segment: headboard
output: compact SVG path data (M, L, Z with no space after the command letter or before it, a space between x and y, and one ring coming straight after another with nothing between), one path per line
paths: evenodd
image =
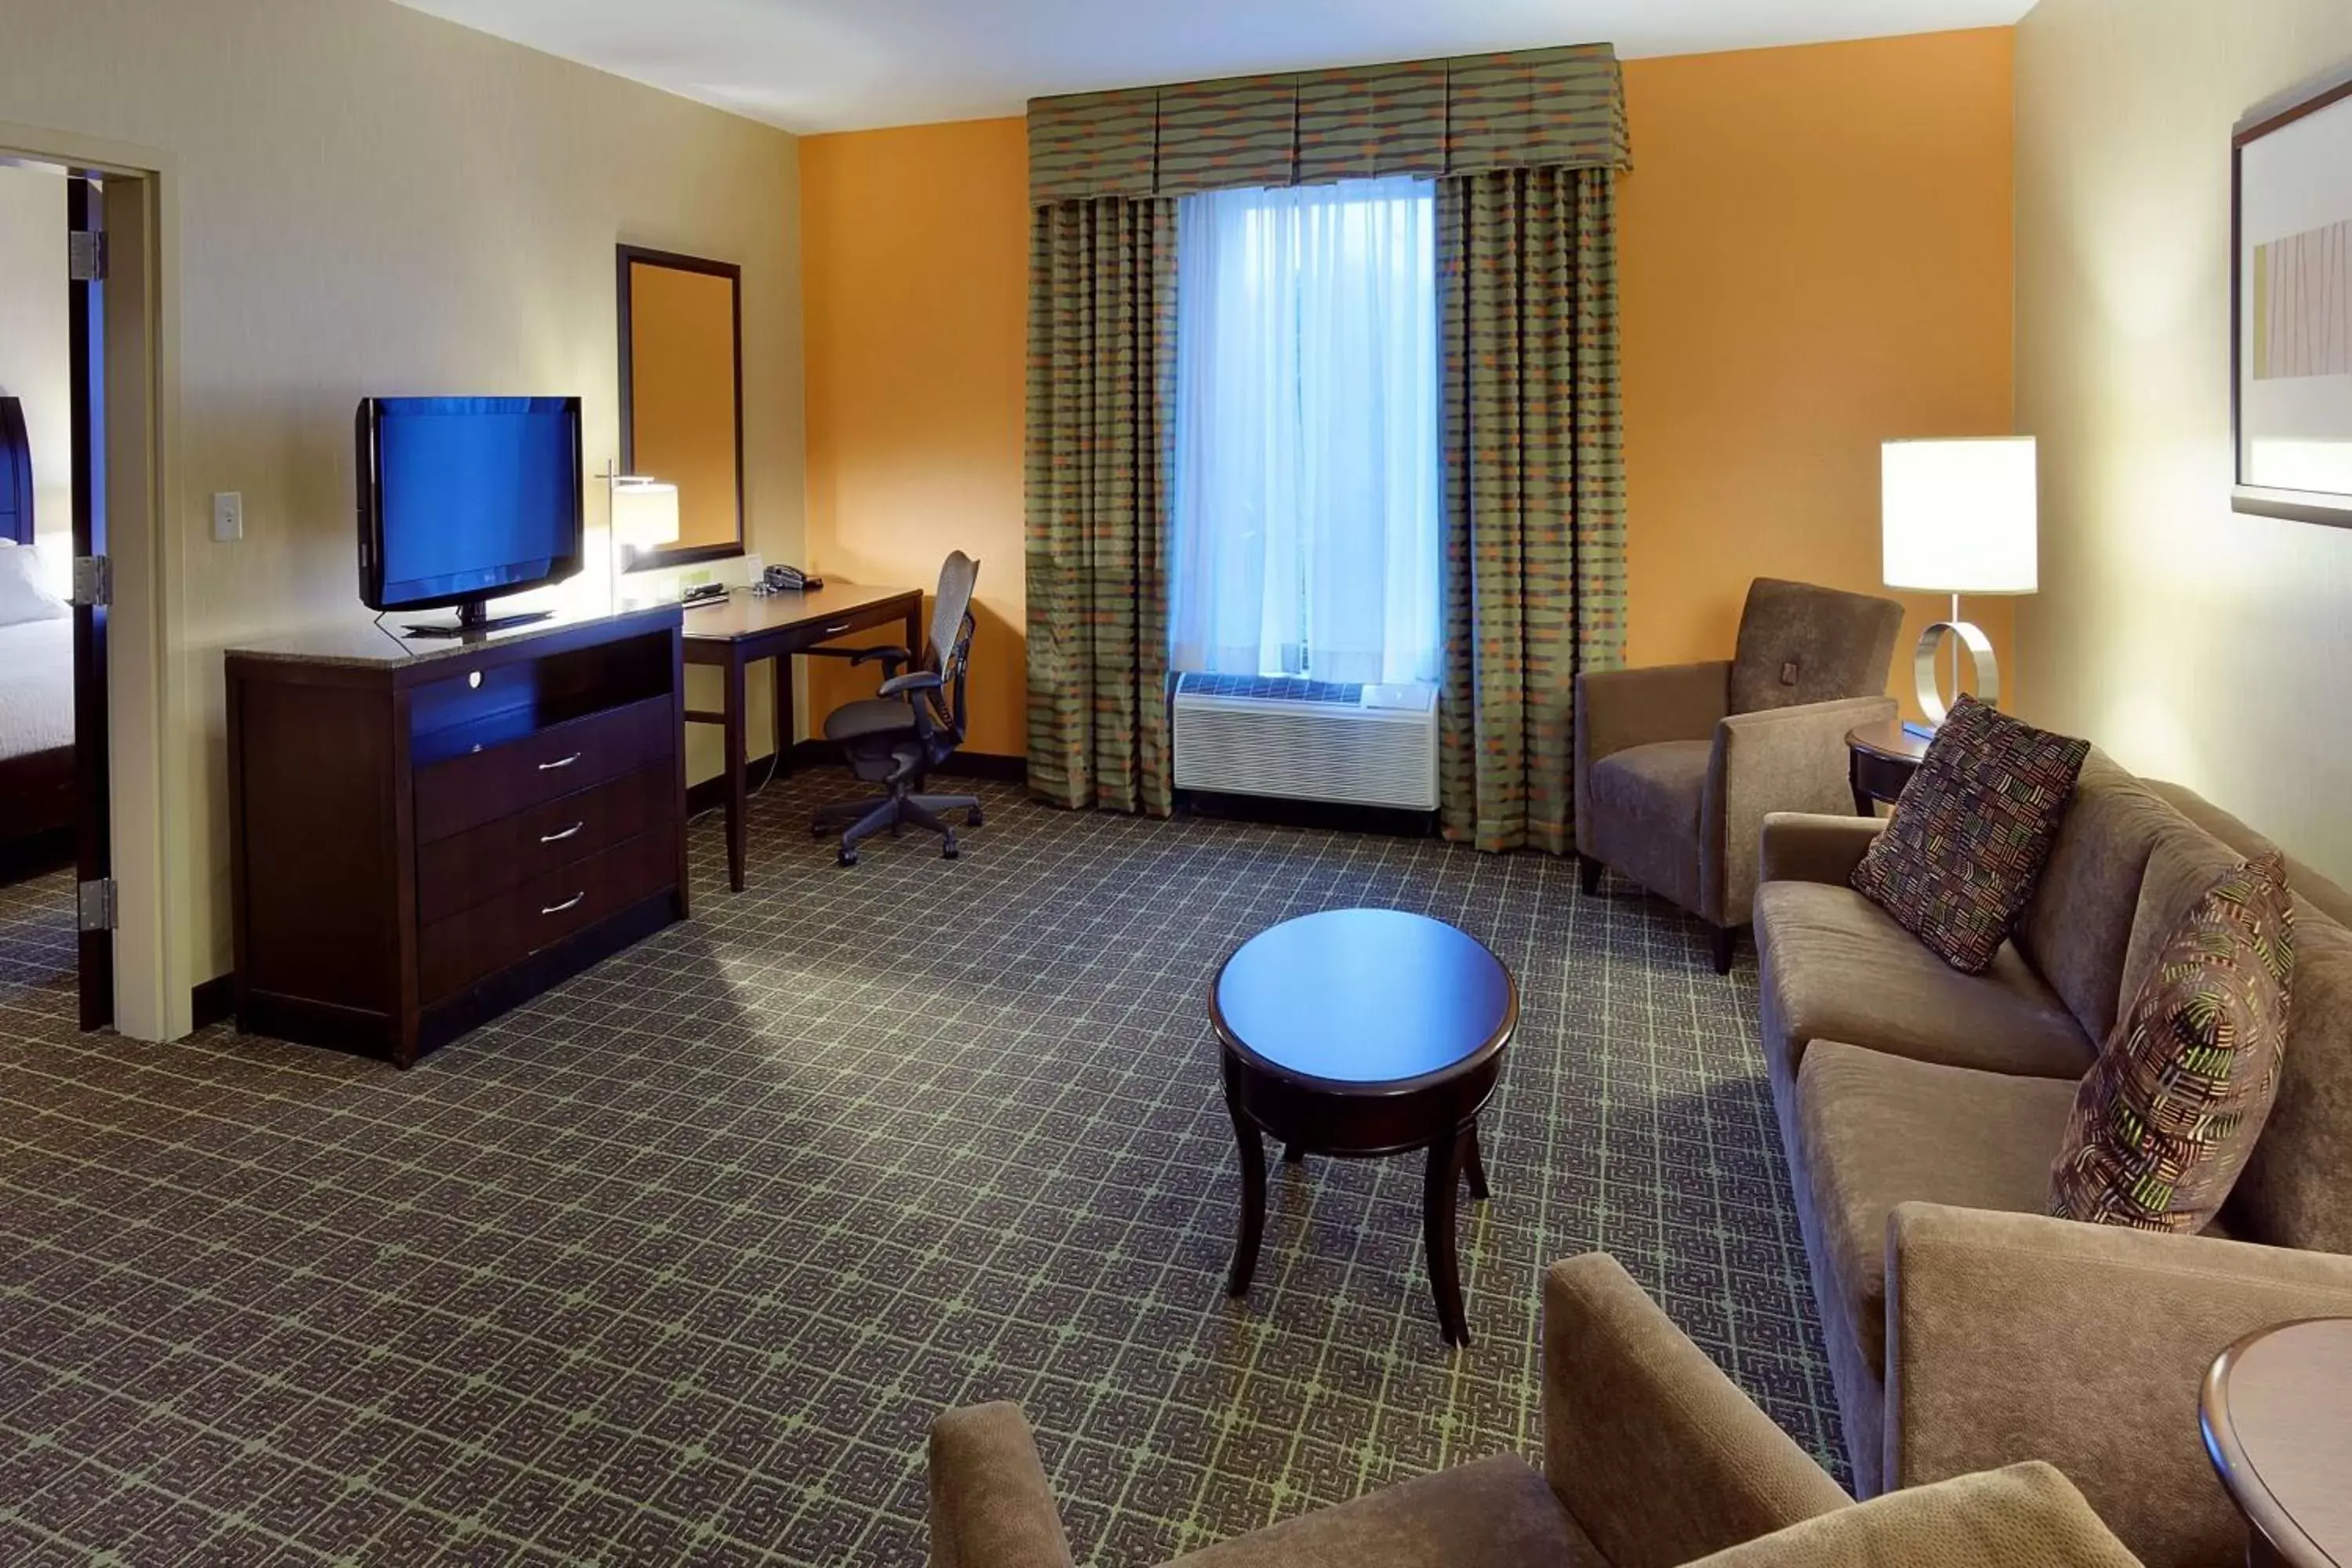
M29 440L19 398L12 396L0 397L0 536L26 546L35 542L34 479Z

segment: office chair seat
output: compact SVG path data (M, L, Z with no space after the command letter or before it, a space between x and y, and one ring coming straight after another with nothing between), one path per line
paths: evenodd
M827 715L822 730L825 739L838 742L896 733L912 733L916 726L908 702L882 698L848 702Z

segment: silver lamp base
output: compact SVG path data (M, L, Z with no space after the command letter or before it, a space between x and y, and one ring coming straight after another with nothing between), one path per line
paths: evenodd
M1974 696L1988 705L1998 706L2000 699L1999 669L1992 645L1979 626L1957 617L1931 625L1924 630L1915 650L1915 669L1920 707L1931 726L1941 725L1949 712L1938 686L1937 659L1946 635L1955 639L1951 661L1954 698L1961 693L1959 654L1963 648L1971 656L1974 670Z

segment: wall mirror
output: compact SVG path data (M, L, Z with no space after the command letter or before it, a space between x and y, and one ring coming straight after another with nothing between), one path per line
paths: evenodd
M623 245L617 249L621 472L677 488L676 540L656 545L624 546L624 569L633 571L686 564L744 552L740 268L732 264Z

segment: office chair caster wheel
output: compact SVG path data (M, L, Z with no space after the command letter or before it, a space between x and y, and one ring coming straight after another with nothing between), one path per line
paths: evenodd
M858 851L854 848L844 848L838 852L837 864L842 868L853 868L858 863Z
M982 812L981 807L975 805L967 812L967 826L977 827L982 826Z
M944 840L941 852L943 858L953 860L960 858L960 846L953 837L950 837Z

